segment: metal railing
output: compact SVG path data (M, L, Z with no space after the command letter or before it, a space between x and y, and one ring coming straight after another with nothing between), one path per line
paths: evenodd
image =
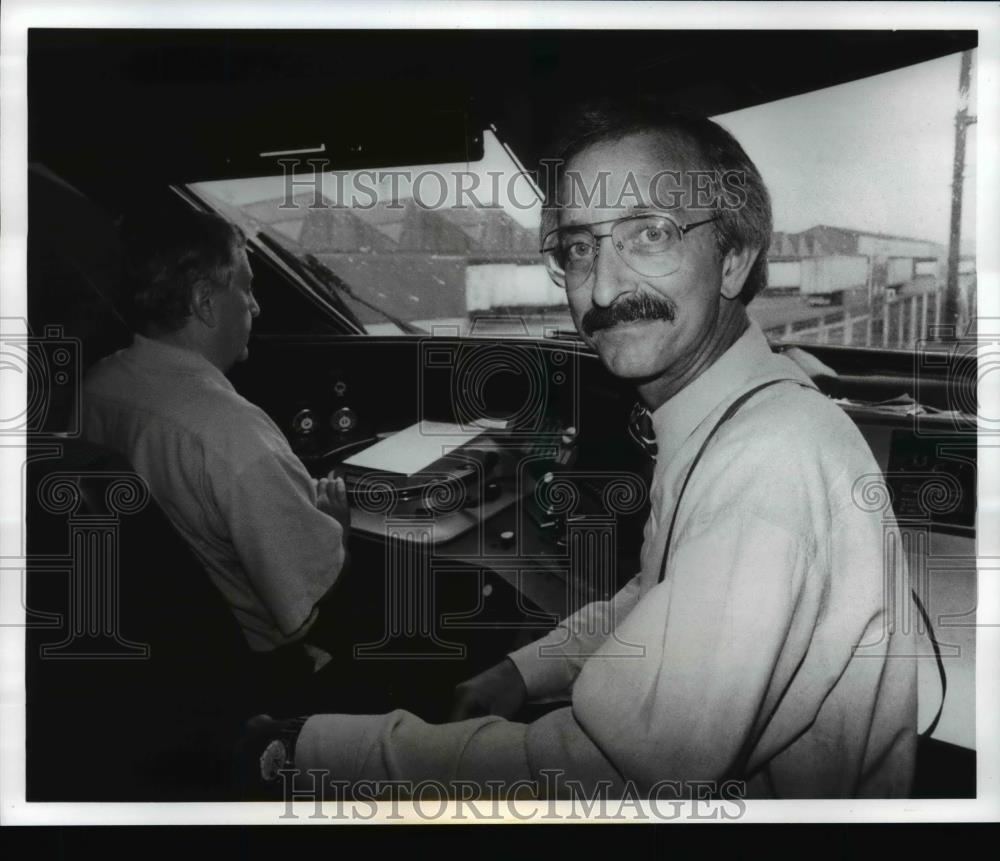
M893 296L887 293L879 299L874 300L869 308L845 308L766 328L765 332L772 340L888 348L908 348L925 339L941 319L944 293L936 288L919 292L910 292Z

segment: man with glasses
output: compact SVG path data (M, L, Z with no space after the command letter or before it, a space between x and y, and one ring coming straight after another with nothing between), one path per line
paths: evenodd
M775 356L745 307L766 284L766 251L772 234L769 197L756 167L729 133L707 119L605 111L585 114L558 153L561 169L547 192L541 250L553 279L565 288L574 323L612 374L634 381L642 406L634 412L635 434L656 461L640 571L612 600L587 606L542 639L458 687L452 724L433 727L402 711L379 717L322 715L294 725L258 723L274 763L292 757L297 769L326 768L334 779L535 782L541 795L566 795L572 780L586 793L606 786L615 798L631 787L656 798L726 793L726 781L739 781L737 793L763 798L904 796L910 791L915 755L916 683L912 649L893 620L894 608L906 607L905 571L898 555L883 553L896 525L858 503L859 488L880 480L878 467L856 427L787 357ZM571 701L530 723L516 722L526 702L562 698Z

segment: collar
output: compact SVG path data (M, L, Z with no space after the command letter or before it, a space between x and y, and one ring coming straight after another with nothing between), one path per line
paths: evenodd
M772 352L767 340L757 323L751 320L747 329L733 345L712 365L693 381L652 413L652 422L656 437L659 461L664 464L670 461L693 432L708 416L752 386L771 379L795 378L811 384L808 377L791 361Z
M203 356L196 352L135 333L131 347L127 351L129 358L137 364L155 371L195 375L212 381L228 389L234 388L230 382L220 370Z

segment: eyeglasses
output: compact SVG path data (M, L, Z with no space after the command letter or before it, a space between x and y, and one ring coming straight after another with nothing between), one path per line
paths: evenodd
M620 219L558 228L545 235L541 249L550 276L558 284L567 289L576 288L589 277L599 252L599 239L611 238L613 247L629 268L641 275L656 277L672 274L680 268L682 239L687 232L699 226L716 221L718 216L682 226L667 213L630 215ZM611 225L608 233L595 233L594 228Z

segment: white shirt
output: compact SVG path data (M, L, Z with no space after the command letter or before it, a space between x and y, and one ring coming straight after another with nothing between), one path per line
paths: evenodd
M296 766L327 768L343 779L535 779L548 768L593 787L601 779L649 791L660 781L745 779L748 797L829 797L906 796L912 782L916 740L916 667L913 648L891 624L910 599L901 553L885 553L899 535L893 518L864 507L861 487L881 486L881 474L861 434L845 414L816 391L783 382L756 394L714 437L688 483L679 511L664 581L657 582L674 501L694 456L719 417L740 394L772 378L810 382L790 360L774 354L754 323L716 363L653 414L658 450L639 574L610 601L589 605L546 637L511 655L533 697L567 693L573 702L526 726L491 717L432 727L403 711L380 717L315 716L304 725L296 753Z
M84 388L84 437L122 453L149 485L154 498L202 562L209 576L230 604L252 650L266 651L303 637L316 617L316 603L333 585L345 561L341 525L316 507L316 486L278 427L261 409L244 399L217 368L197 353L136 335L132 345L97 363L88 374Z

